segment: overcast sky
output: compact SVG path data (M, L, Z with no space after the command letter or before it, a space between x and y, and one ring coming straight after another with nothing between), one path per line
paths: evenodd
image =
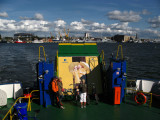
M70 36L83 36L84 32L89 32L93 37L102 36L111 36L117 34L134 35L137 33L139 37L144 38L156 38L160 37L160 0L0 0L0 34L3 36L13 36L14 33L21 32L33 33L40 36L49 36L51 31L54 36L60 31L63 35L64 33L63 28L70 29Z

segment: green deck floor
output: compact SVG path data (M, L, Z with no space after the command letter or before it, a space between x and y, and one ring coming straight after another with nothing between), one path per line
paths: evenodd
M36 116L38 120L79 120L137 120L158 120L160 117L160 109L154 108L150 108L146 106L139 106L132 104L126 104L124 103L120 105L111 105L103 103L99 103L98 105L92 104L88 105L87 108L83 108L83 109L76 105L71 102L65 102L64 104L65 108L64 110L54 107L50 106L47 108L40 107L35 104L32 104L33 108L32 111L37 111L40 113L37 113ZM35 114L35 113L32 112L28 112L29 117L30 116L34 116Z
M80 108L80 106L75 104L72 102L63 102L64 104L65 109L63 110L53 106L49 106L46 108L34 103L32 103L32 111L30 112L28 112L28 116L32 117L36 116L37 120L159 120L160 116L160 109L153 107L149 108L148 106L137 106L136 104L124 103L120 104L122 105L110 105L105 103L101 103L101 102L97 105L95 105L92 101L90 105L87 105L87 108ZM9 107L10 106L9 104L5 109L6 110L4 112L8 112L6 111ZM4 114L0 113L1 118L2 120ZM34 120L33 118L29 118L29 120ZM3 108L0 108L0 109L2 113L2 110ZM10 104L13 102L14 101L10 101Z
M1 107L0 108L0 120L2 120L2 119L6 114L13 104L15 100L13 99L8 99L7 102L7 106Z

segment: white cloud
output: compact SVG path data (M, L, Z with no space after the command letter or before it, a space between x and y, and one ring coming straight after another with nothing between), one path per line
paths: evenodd
M156 28L160 28L160 16L152 18L151 17L148 21L151 25L151 27Z
M82 21L74 21L70 23L70 27L72 31L76 31L87 32L104 32L106 28L105 29L106 25L103 23L94 22L83 19L80 20Z
M44 26L46 25L44 24L48 24L48 23L47 21L43 21L29 20L23 20L19 22L17 22L14 20L10 20L0 19L0 31L16 31L14 32L23 31L31 31L29 32L41 31L46 32L44 31L49 31L49 28Z
M94 36L96 32L98 34L100 35L101 33L108 34L133 34L135 33L131 27L128 27L128 22L118 23L113 24L109 25L106 25L103 23L94 22L82 19L81 20L80 22L78 21L71 22L70 27L72 32L84 32L82 33L87 32L93 33Z
M116 10L110 12L106 15L110 18L109 19L115 20L119 20L121 22L136 22L140 21L141 18L140 13L139 13L132 11L127 12L129 11L123 11L123 12Z
M143 37L148 37L152 38L156 37L160 37L160 31L151 29L147 29L139 31L139 34Z
M64 30L65 27L66 29L66 25L67 23L63 20L60 19L52 22L47 22L49 23L45 24L45 28L46 27L50 28L51 31L55 31L58 32Z
M77 21L71 22L70 27L70 31L71 29L72 33L77 33L75 34L80 33L88 32L90 33L94 36L96 32L99 36L102 33L108 35L122 34L127 35L136 35L136 33L140 33L141 38L142 37L145 37L149 35L152 37L157 37L159 35L159 31L157 31L150 29L146 29L142 30L138 28L133 28L129 26L129 22L116 23L108 25L107 25L103 23L94 22L82 19L80 20L82 21Z
M124 30L130 29L128 26L128 22L124 22L122 23L115 23L110 25L111 27L111 28L119 30L119 29Z
M5 12L1 12L0 15L0 17L8 17L8 14Z
M65 21L60 19L60 20L55 21L53 22L56 27L65 27L66 23Z
M46 21L38 20L40 21L34 20L23 20L17 23L18 26L17 27L18 31L19 30L32 31L30 32L39 31L43 31L44 32L49 31L49 28L44 26L49 23Z
M79 30L84 31L85 29L84 25L85 26L82 22L81 22L76 21L72 22L70 24L71 29L74 30Z
M82 19L81 20L82 24L89 25L93 24L93 22L88 20Z
M66 24L67 24L64 20L61 19L57 20L55 21L47 23L49 24L44 25L50 29L48 30L52 32L53 31L56 33L54 34L58 34L58 32L61 32L62 36L64 33L64 28L66 28Z
M81 18L81 23L85 26L100 27L104 27L105 25L106 24L102 23L101 24L97 22L93 22L88 20L82 19Z
M121 23L116 23L109 25L109 27L112 33L117 34L125 34L123 35L128 34L133 35L137 32L135 32L136 30L131 27L129 27L129 23L127 22L123 22ZM137 28L137 30L138 30L138 29Z
M43 15L39 13L36 13L35 16L36 19L39 20L43 20Z
M0 19L0 31L12 31L14 28L16 21L14 20L12 20Z
M33 16L35 17L28 18L30 17L24 17L20 16L20 19L23 20L43 20L43 15L39 13L37 13Z
M131 34L129 35L134 35L139 32L140 36L148 38L146 36L156 37L160 35L160 33L158 30L154 30L150 29L141 30L138 28L133 28L129 26L129 22L114 23L114 24L107 25L104 23L94 22L83 19L82 19L79 21L74 21L70 23L67 24L67 22L63 20L58 20L50 22L49 21L39 20L24 20L16 21L14 20L0 19L0 29L1 33L7 32L5 33L26 32L32 32L37 34L43 36L42 33L44 33L44 35L49 35L50 32L53 32L54 35L60 31L63 36L64 34L64 28L67 29L69 28L70 30L70 36L76 36L80 35L83 36L85 32L89 32L93 37L96 36L100 36L101 34L105 35L109 35L111 36L117 34L122 34L126 35ZM158 19L150 20L153 22L157 22Z

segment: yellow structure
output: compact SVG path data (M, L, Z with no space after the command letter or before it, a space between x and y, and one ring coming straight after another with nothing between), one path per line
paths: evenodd
M68 40L69 38L69 29L67 29L67 34L65 29L64 27L65 39Z
M83 43L79 44L75 43L59 43L59 50L57 56L57 72L59 77L62 77L63 83L63 87L66 89L72 89L81 82L82 79L85 79L88 86L88 89L91 84L91 83L95 83L97 89L97 93L101 93L102 91L102 84L99 60L99 54L97 50L97 46L96 43Z

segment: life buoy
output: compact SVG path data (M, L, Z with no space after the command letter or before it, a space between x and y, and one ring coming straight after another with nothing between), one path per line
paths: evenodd
M135 101L136 103L141 105L146 103L147 101L147 97L141 92L137 92L137 94L135 96Z
M29 98L30 97L31 99L32 95L30 94L24 94L24 97Z

